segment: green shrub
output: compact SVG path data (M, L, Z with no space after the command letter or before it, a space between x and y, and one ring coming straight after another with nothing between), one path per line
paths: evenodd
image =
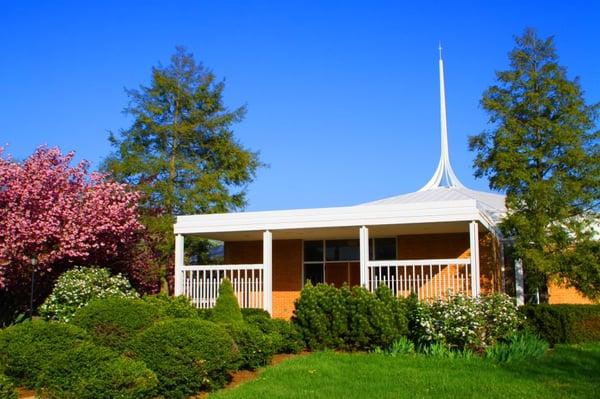
M76 311L86 305L92 300L114 296L131 298L138 296L127 279L119 274L115 276L111 276L109 269L88 267L77 267L64 273L57 279L52 292L40 307L39 312L42 317L65 322L71 320Z
M401 337L401 338L393 342L389 348L387 352L388 352L390 356L394 357L398 355L402 355L413 354L415 353L415 346L413 342L409 339L405 337Z
M157 312L161 318L194 318L199 317L197 308L192 304L190 299L184 295L176 296L171 296L164 294L157 295L147 295L142 298L143 301L157 307Z
M241 311L243 317L245 321L248 317L262 317L267 319L271 319L270 315L266 310L257 308L242 308Z
M147 398L152 396L157 385L157 379L154 373L147 368L143 362L136 361L123 357L107 348L98 346L91 343L86 343L55 356L41 374L38 383L38 390L44 398L53 399L108 399L119 398L128 399Z
M0 374L0 399L18 399L18 394L16 388L10 379L4 375Z
M486 348L485 357L496 362L503 363L515 361L534 360L541 358L547 351L549 346L547 342L541 339L537 336L526 331L522 331L514 334L505 341Z
M480 298L481 307L485 321L486 337L485 340L487 345L492 345L497 342L504 340L513 335L521 327L523 320L513 300L508 295L497 293L487 295L482 295Z
M408 323L406 315L406 307L402 301L395 298L387 287L381 286L376 293L372 293L361 287L355 287L351 289L347 286L338 289L330 285L320 284L315 287L307 284L296 304L293 321L308 347L312 349L321 349L325 348L357 350L370 350L376 347L387 347L402 336L408 334Z
M223 325L238 347L240 358L239 368L243 369L252 370L267 365L270 361L276 350L274 339L272 334L264 334L258 327L245 323L237 323L233 324L225 324Z
M35 386L36 380L40 373L56 355L78 346L90 339L86 332L75 326L62 323L33 320L14 325L0 331L0 371L10 377L18 384L30 388Z
M243 320L242 313L239 306L238 301L234 293L230 280L226 278L222 280L219 289L219 294L214 307L212 310L212 321L219 323L241 323Z
M347 300L342 294L341 290L336 288L332 285L322 284L318 284L314 286L308 281L295 303L295 308L292 320L309 348L314 349L339 348L344 346L344 337L347 333L348 325L348 317Z
M159 383L157 393L166 398L185 398L196 393L202 389L220 388L227 380L230 372L234 370L239 361L239 353L236 345L223 327L209 321L193 319L174 319L157 323L142 332L136 337L131 346L132 354L138 359L143 361L157 375Z
M461 359L471 359L477 356L474 352L468 349L458 350L454 348L451 348L441 342L434 342L430 344L420 345L417 351L426 356L434 357L438 358Z
M600 305L554 305L543 304L539 305L527 305L520 308L521 312L525 316L527 328L539 335L552 345L559 343L578 343L596 341L600 341Z
M255 326L263 333L271 336L276 353L297 353L301 351L305 348L305 344L301 334L296 328L294 324L289 321L281 319L275 319L267 318L262 314L255 313L248 315L245 319L246 323Z
M200 319L207 320L212 320L212 314L213 309L211 308L198 308L197 310L197 314Z
M96 343L121 351L125 349L129 341L138 333L147 328L160 319L160 307L138 299L112 297L93 301L83 308L77 311L73 319L73 323L89 332Z

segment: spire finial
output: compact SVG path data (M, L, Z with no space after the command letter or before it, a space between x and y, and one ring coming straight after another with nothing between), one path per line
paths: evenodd
M465 188L458 179L455 174L450 163L448 145L447 123L446 116L445 84L444 81L444 70L443 61L441 57L441 41L438 48L440 55L439 63L440 105L440 117L441 149L440 158L437 169L433 176L427 184L418 191L434 189L445 185L451 188Z

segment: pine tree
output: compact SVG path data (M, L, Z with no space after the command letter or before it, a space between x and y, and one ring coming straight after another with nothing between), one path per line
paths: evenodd
M172 227L175 215L234 211L242 208L246 203L246 185L254 179L256 170L261 164L257 154L243 147L235 138L232 127L243 119L246 110L243 106L230 111L223 102L224 81L217 81L214 74L195 61L194 56L178 46L169 66L160 65L152 69L152 77L150 85L127 91L131 102L124 112L134 118L130 128L121 131L119 137L111 133L109 139L115 150L104 162L103 168L118 180L135 186L142 194L143 221L149 232L146 242L158 252L163 264L163 278L168 273L167 264L171 263L174 246ZM206 254L207 242L188 240L187 245L198 257Z
M489 178L490 188L506 192L508 213L501 226L506 237L513 239L515 256L523 260L529 293L540 288L543 292L549 277L567 278L569 282L592 299L600 295L600 262L593 227L597 223L600 200L600 135L596 127L598 104L587 105L578 79L570 80L564 67L560 66L552 37L544 39L539 38L534 30L528 28L522 36L516 38L516 47L509 53L510 69L496 73L497 83L486 90L481 101L482 107L488 112L490 129L470 138L470 149L477 152L475 160L476 176Z

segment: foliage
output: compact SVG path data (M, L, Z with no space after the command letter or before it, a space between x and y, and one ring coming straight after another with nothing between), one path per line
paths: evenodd
M106 348L86 343L57 354L43 371L38 380L38 389L44 398L53 399L111 399L115 398L132 399L141 399L151 397L157 385L156 375L146 367L144 363L126 358Z
M416 325L415 335L419 343L429 345L436 343L461 350L466 349L480 350L512 334L520 324L520 318L516 307L510 298L502 294L497 294L475 298L461 294L454 294L443 300L438 300L431 302L422 302L418 304L415 317Z
M216 303L211 313L212 319L214 322L221 323L240 323L244 320L236 297L229 279L225 278L222 281L219 287L219 294L217 298Z
M244 320L246 320L250 317L254 318L255 317L262 317L267 319L271 318L270 314L266 310L258 308L242 308L241 310Z
M58 148L39 147L31 156L21 163L3 157L0 149L0 237L0 291L1 295L19 297L21 302L16 304L22 309L28 305L32 271L36 271L36 302L44 298L58 274L74 265L107 264L119 256L127 253L136 242L142 226L138 221L138 194L132 191L125 185L109 181L103 175L88 172L89 163L85 160L72 167L73 152L63 155Z
M460 359L458 358L470 359L475 358L475 354L471 350L467 349L459 350L455 348L452 348L441 342L433 342L423 345L419 345L418 350L421 354L427 356L437 358Z
M319 284L314 287L307 283L296 303L296 306L292 320L304 339L308 347L312 349L335 348L351 350L370 350L376 347L386 347L408 332L406 313L406 309L403 303L392 295L391 291L385 286L380 287L376 293L371 293L361 287L350 288L346 286L338 289L331 285Z
M0 374L0 399L18 399L18 393L16 388L10 379L4 375Z
M373 352L380 354L385 354L390 356L395 357L399 355L407 355L415 353L415 345L411 340L406 337L402 337L392 343L388 348L384 349L376 347Z
M194 318L198 317L198 309L192 304L190 299L184 295L176 296L171 296L164 294L157 295L149 295L142 297L143 301L156 307L159 315L162 318Z
M524 306L520 309L526 319L526 325L529 330L539 335L553 345L560 343L580 343L585 342L600 341L600 305L552 305L542 304L540 305L528 305Z
M33 320L14 325L0 331L0 372L14 379L16 383L28 387L33 387L40 373L54 357L68 350L79 346L89 340L89 336L81 329L75 326L62 323Z
M238 347L240 358L239 368L243 369L252 370L268 364L275 353L276 349L272 334L265 334L257 327L253 325L245 323L230 323L223 325Z
M541 339L537 336L526 331L520 331L509 337L505 342L501 342L495 345L486 348L485 353L485 357L499 363L505 362L532 360L536 360L544 356L547 351L549 346L547 342Z
M297 353L301 351L305 348L305 344L301 334L296 328L294 324L289 321L281 319L271 319L268 312L263 313L257 312L249 312L245 318L245 322L258 328L263 334L267 334L271 336L276 353Z
M131 127L120 132L120 137L111 134L109 139L115 151L105 161L103 169L110 172L119 181L133 185L143 193L144 222L149 232L149 244L156 250L164 267L168 264L173 252L174 244L172 231L173 217L179 214L193 214L230 211L242 208L246 204L245 193L246 185L253 180L256 170L260 165L257 154L246 149L235 139L232 127L243 119L245 112L244 106L230 111L223 102L224 82L218 81L214 75L182 48L177 48L168 66L159 66L152 69L151 85L127 91L131 103L124 111L134 119ZM193 253L203 255L210 243L189 238L186 247ZM166 278L166 267L162 276Z
M99 268L76 267L73 269L65 272L57 279L53 291L39 309L40 315L46 318L66 322L70 320L78 309L83 307L92 300L113 296L132 297L136 297L137 295L126 278L120 275L111 276L109 269Z
M489 115L491 129L470 138L470 149L477 152L475 162L476 176L489 178L491 189L506 191L507 214L501 225L504 235L514 238L515 256L522 259L527 278L527 290L545 289L548 274L568 278L575 287L591 298L600 296L600 261L598 243L594 243L592 225L598 221L600 198L600 133L596 128L599 104L586 105L578 79L569 80L565 68L559 65L552 36L546 39L539 38L534 30L528 28L522 36L516 38L516 45L509 55L510 69L496 73L497 82L484 93L481 103Z
M127 348L129 342L134 336L160 319L161 312L159 307L140 299L132 298L110 297L91 302L76 312L72 323L88 331L96 343L121 351Z
M157 393L166 398L185 398L196 393L202 389L220 388L227 380L230 372L234 370L239 361L239 353L236 345L223 327L209 321L189 319L175 319L157 323L138 335L131 346L132 351L136 358L143 361L157 375L159 383Z

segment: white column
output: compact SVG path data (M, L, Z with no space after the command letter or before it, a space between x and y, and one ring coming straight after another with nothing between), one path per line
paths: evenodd
M263 308L271 314L272 314L272 233L267 230L263 232L263 265L264 269L263 274Z
M524 277L522 259L516 259L514 264L515 274L515 286L516 302L517 306L521 306L525 304L524 283Z
M505 264L504 247L504 243L502 240L498 239L498 243L500 252L501 272L501 287L502 293L506 293L506 278L505 273L506 275Z
M183 294L183 289L184 279L182 267L184 266L184 238L182 234L177 234L175 238L175 262L174 285L174 295L178 296Z
M368 288L368 266L367 266L369 258L369 238L368 227L362 226L359 231L360 245L360 283L362 287Z
M479 296L480 292L480 275L479 252L479 245L478 222L476 221L472 221L469 226L470 236L470 254L471 272L471 276L472 296Z

